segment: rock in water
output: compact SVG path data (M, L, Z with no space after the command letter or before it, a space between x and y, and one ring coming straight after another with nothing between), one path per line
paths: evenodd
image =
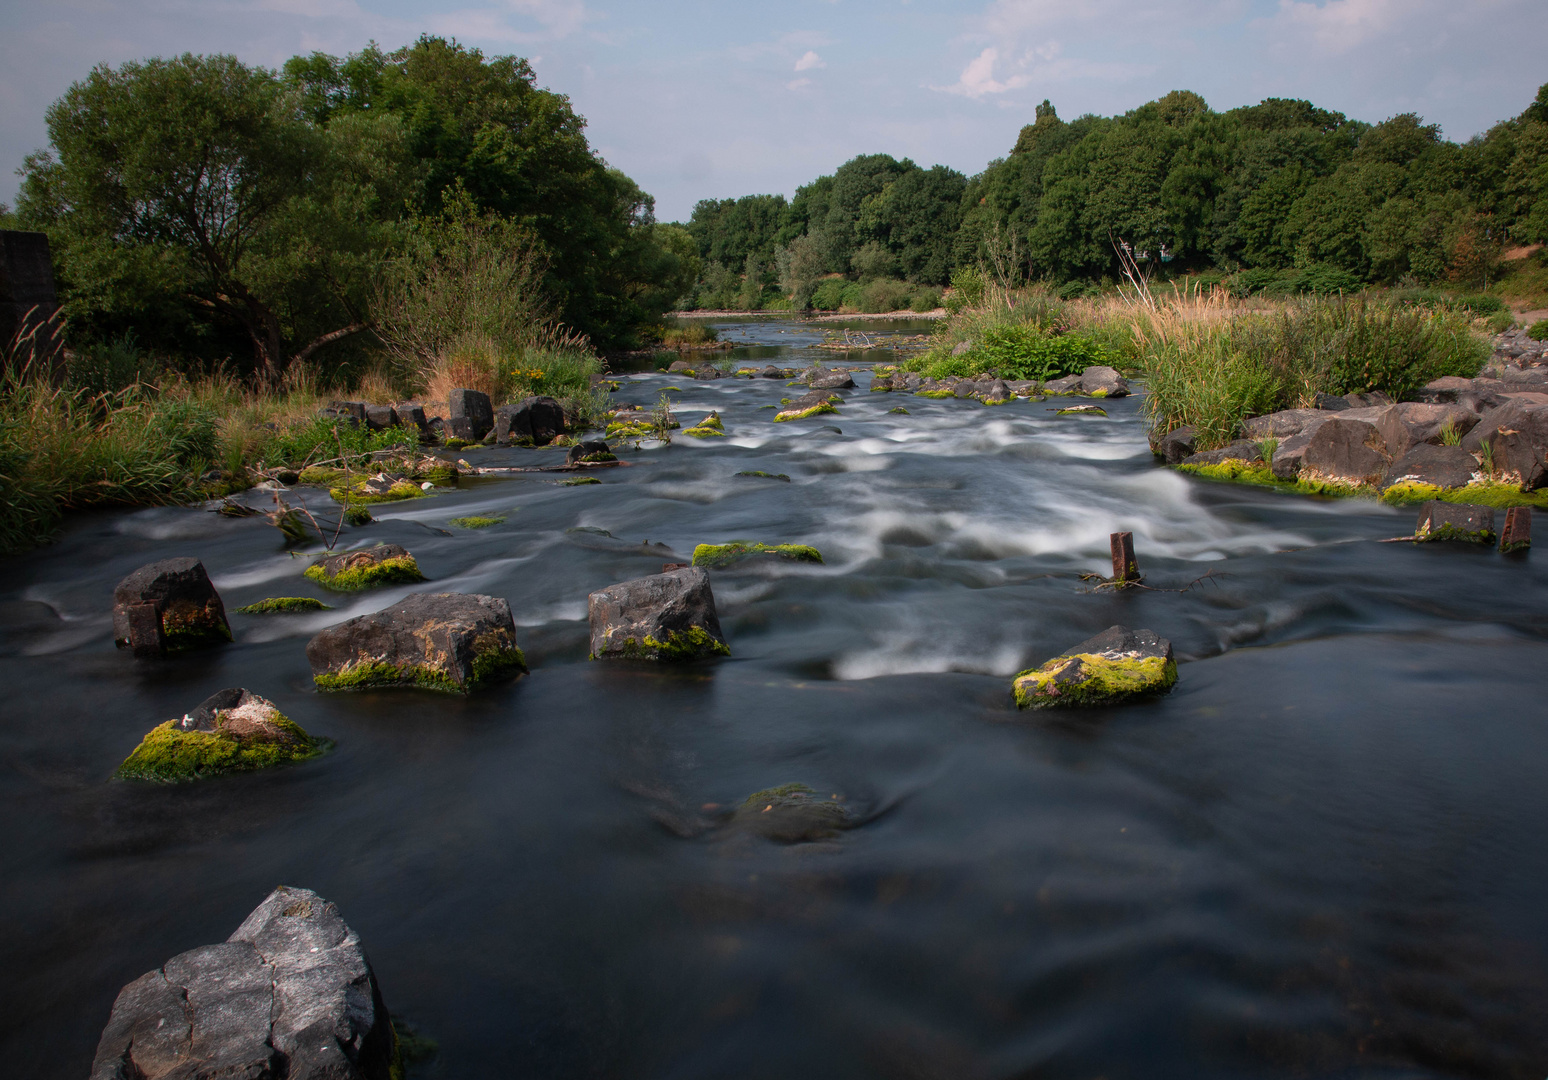
M531 442L537 445L546 445L566 430L563 406L554 398L547 396L532 396L515 403L502 406L495 414L494 429L498 442Z
M824 389L829 390L854 388L855 384L850 373L839 371L823 371L812 374L808 384L814 389Z
M841 802L816 798L812 789L805 784L793 783L753 793L734 813L730 823L731 827L783 843L796 843L830 839L852 825L848 809Z
M611 657L659 660L691 660L730 653L722 634L707 570L695 566L617 584L590 594L588 600L592 659Z
M335 591L357 591L380 585L419 582L425 580L413 556L397 544L380 544L375 547L327 555L315 560L304 572L304 576L322 586Z
M415 594L390 607L325 629L309 641L306 651L317 687L328 690L409 685L464 694L496 679L526 673L527 667L517 643L513 618L506 600L482 594Z
M1416 525L1414 537L1416 541L1455 541L1490 544L1495 540L1495 523L1493 507L1432 501L1424 503Z
M344 922L335 906L308 889L281 886L269 895L225 943L192 948L124 987L115 1001L92 1066L91 1080L227 1080L283 1077L287 1080L388 1080L398 1069L396 1038L376 980L357 935Z
M113 615L115 644L121 647L133 645L137 653L142 651L144 632L133 632L133 624L144 627L153 636L158 626L166 650L173 651L229 642L232 638L222 602L201 562L190 556L163 560L140 568L123 579L115 588ZM152 645L149 651L161 651Z
M1153 452L1164 459L1167 464L1172 465L1179 464L1195 452L1196 429L1189 424L1174 429L1163 436L1156 444Z
M458 435L470 441L479 441L494 428L494 418L491 400L485 392L462 388L450 391L448 403L449 419L459 432L465 428L468 433Z
M1081 392L1094 396L1114 398L1127 396L1129 392L1128 383L1117 370L1109 366L1099 365L1085 368L1080 377L1078 385Z
M316 756L326 749L328 741L314 739L298 725L284 716L272 702L241 687L218 691L180 719L169 720L150 731L114 774L122 779L141 779L171 782L201 778L231 772L250 771Z
M606 442L600 439L586 439L569 448L566 457L566 465L572 465L582 463L603 463L617 460Z
M1170 642L1148 630L1133 631L1121 626L1114 626L1036 668L1017 674L1013 683L1013 692L1019 708L1077 707L1121 704L1137 697L1168 692L1176 682L1177 672Z

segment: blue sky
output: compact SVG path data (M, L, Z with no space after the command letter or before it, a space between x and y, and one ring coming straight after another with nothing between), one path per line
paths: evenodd
M1463 140L1522 110L1548 76L1548 0L977 0L820 0L630 3L614 0L7 0L0 8L0 201L14 199L16 170L26 153L47 143L44 109L94 64L189 52L233 52L248 63L275 66L297 52L350 53L374 39L390 49L426 32L455 37L488 53L528 56L542 85L571 97L597 150L655 196L660 220L686 219L697 199L793 190L858 153L885 152L972 173L1007 152L1038 101L1049 97L1062 117L1124 111L1173 89L1192 89L1221 110L1275 96L1299 97L1368 121L1412 110L1441 125L1449 138Z

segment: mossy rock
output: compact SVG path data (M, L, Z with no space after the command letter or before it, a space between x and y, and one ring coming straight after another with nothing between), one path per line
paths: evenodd
M373 504L400 501L423 497L428 494L416 481L401 479L393 482L381 490L369 490L364 485L370 484L371 480L361 481L349 487L335 487L330 489L330 495L336 502L348 504Z
M615 439L620 438L627 439L650 438L655 437L657 433L653 426L639 422L614 422L607 427L604 434L607 439Z
M387 544L365 549L324 556L305 569L304 576L331 591L353 592L384 585L415 583L425 580L413 556L399 545Z
M735 473L736 476L760 478L773 479L786 482L790 482L790 477L786 474L772 474L766 471L760 470L745 470Z
M613 642L613 653L625 659L671 662L686 662L713 656L731 656L730 647L698 625L682 631L666 631L659 637L647 634L640 638L626 637ZM589 658L594 660L600 657L593 652Z
M561 482L561 486L581 486L596 485L602 483L597 477L584 476L576 478L565 480Z
M888 410L889 414L911 415L907 409L901 406L898 406Z
M924 390L916 391L914 395L925 398L941 400L955 398L955 392L948 389L940 390Z
M1169 692L1178 677L1170 642L1146 630L1132 631L1118 625L1035 668L1019 673L1013 681L1013 695L1021 709L1074 708L1123 704L1134 699Z
M737 541L720 545L700 544L695 547L691 565L709 568L722 568L750 558L773 558L799 562L823 563L823 557L817 549L808 545L786 544L770 545Z
M848 808L837 799L818 799L813 789L803 783L790 783L753 793L733 812L730 827L783 843L799 843L833 839L853 824Z
M317 599L309 597L279 597L269 598L235 609L235 613L250 615L282 613L291 613L332 610L330 606Z
M1513 507L1532 507L1548 510L1548 489L1525 492L1518 485L1493 482L1474 483L1460 488L1442 488L1432 485L1414 482L1392 484L1382 492L1381 500L1390 505L1402 505L1431 501L1488 506L1503 509Z
M168 721L151 730L116 771L117 778L173 782L193 780L222 774L258 770L320 755L332 744L327 740L314 738L282 714L270 701L238 688L219 692L182 719Z
M1074 405L1055 410L1055 414L1059 416L1100 416L1104 417L1108 415L1105 410L1099 406L1091 405Z
M807 408L796 410L785 410L778 412L774 418L775 422L783 422L810 418L816 416L838 412L833 404L825 401Z
M332 691L393 687L417 687L451 693L469 693L493 681L525 673L528 667L516 640L514 623L505 599L473 594L415 594L391 606L326 628L312 638L305 649L317 688Z
M357 527L363 526L372 523L374 519L367 507L351 505L346 508L343 515L345 523Z
M448 524L465 529L480 529L487 528L504 523L507 519L503 517L490 517L474 515L450 519Z

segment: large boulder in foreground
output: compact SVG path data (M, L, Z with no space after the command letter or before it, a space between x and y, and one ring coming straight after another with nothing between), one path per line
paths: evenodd
M119 778L173 782L203 778L224 773L250 771L316 756L327 748L328 741L316 739L280 712L274 703L241 687L218 691L180 719L169 720L150 731L116 772Z
M380 544L373 547L325 555L314 561L304 572L304 576L328 589L344 592L357 591L381 585L413 583L425 580L414 557L401 546L394 544Z
M718 619L708 573L703 568L688 567L622 583L591 593L588 599L592 659L615 658L662 660L692 660L715 655L730 655Z
M92 1065L91 1080L262 1080L388 1080L397 1070L397 1041L373 971L356 934L343 921L336 906L308 889L280 886L257 907L225 943L198 947L183 953L125 986L115 1001Z
M1133 631L1121 626L1114 626L1038 667L1016 675L1012 690L1019 708L1082 707L1120 704L1136 698L1168 692L1176 682L1177 672L1170 642L1148 630Z
M313 637L305 649L317 687L328 690L407 686L466 693L495 680L527 672L523 654L517 645L513 618L506 600L480 594L414 594L391 607L332 626Z
M518 402L502 406L494 414L494 428L497 441L503 443L510 442L546 445L567 429L563 407L555 398L547 396L530 396Z
M113 621L115 644L120 647L133 646L137 654L189 649L232 641L232 637L221 600L200 560L190 557L176 557L143 566L124 578L114 589Z

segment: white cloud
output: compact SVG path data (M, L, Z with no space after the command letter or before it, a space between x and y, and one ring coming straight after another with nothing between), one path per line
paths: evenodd
M1401 23L1411 24L1416 15L1422 19L1428 14L1421 9L1436 5L1394 0L1332 0L1320 5L1302 0L1280 0L1279 11L1267 23L1266 28L1275 39L1289 34L1299 37L1310 37L1324 53L1344 53L1363 45L1373 38L1387 35Z
M804 77L792 81L786 84L787 89L794 91L799 90L812 84L812 80Z
M1030 76L1025 74L1010 75L1004 82L994 78L994 69L999 59L999 50L992 46L985 49L965 67L957 83L950 86L937 88L949 92L975 99L991 94L998 94L1023 87L1030 81Z
M815 51L809 50L795 62L794 71L799 72L815 69L825 68L826 64Z

